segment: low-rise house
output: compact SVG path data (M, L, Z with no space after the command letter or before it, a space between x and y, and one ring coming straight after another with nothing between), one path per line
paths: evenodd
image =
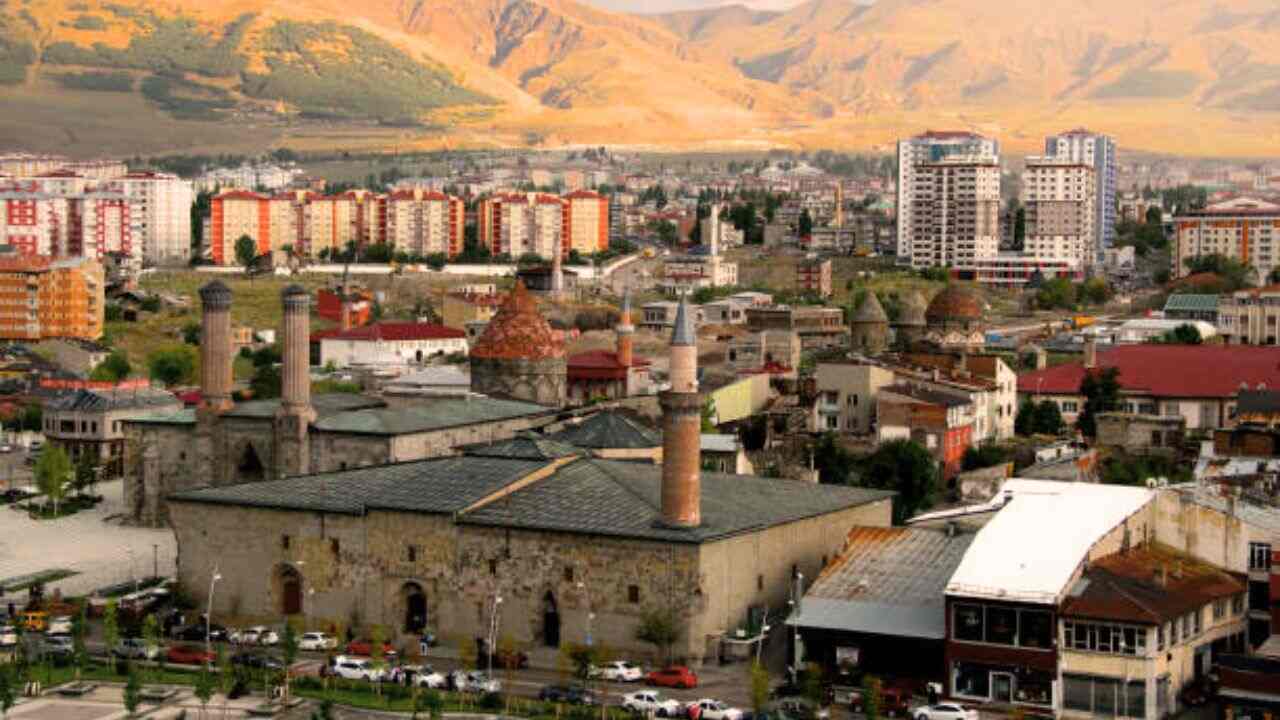
M811 258L802 260L796 264L796 291L803 293L811 293L823 298L831 297L832 291L832 261L828 259Z
M96 341L73 338L55 338L42 341L32 347L33 351L46 356L59 367L66 371L82 377L87 377L92 370L105 360L111 352L110 348Z
M393 365L420 364L433 357L468 352L468 345L465 333L461 330L436 324L400 322L380 322L344 331L334 330L311 334L314 341L318 338L320 346L320 364L341 367L356 365Z
M701 439L701 463L704 470L715 472L739 475L754 475L754 468L747 456L742 441L735 434L702 434Z
M734 371L739 373L758 372L774 369L780 370L783 376L795 378L801 361L802 351L800 338L795 332L781 330L774 330L755 333L730 340L727 349L727 359Z
M941 464L944 478L952 478L959 472L965 451L972 446L975 415L972 402L964 395L903 384L896 384L881 388L876 398L877 440L882 443L897 440L911 440L923 446Z
M152 388L147 380L130 380L118 384L89 382L64 384L66 388L44 403L43 419L44 435L50 442L63 448L74 463L85 453L90 453L96 464L104 468L104 476L110 478L118 477L123 471L125 436L122 422L139 414L176 412L182 409L183 403L172 393Z
M1096 420L1099 446L1120 448L1130 453L1176 455L1182 445L1186 429L1186 419L1180 416L1165 416L1130 413L1109 412L1098 414Z
M869 363L847 361L817 364L814 375L816 398L813 407L810 429L815 432L841 432L857 434L868 434L874 432L876 419L876 400L879 390L894 383L894 373L889 369Z
M479 322L487 324L497 312L505 298L495 292L483 293L453 291L445 295L442 304L441 318L444 325L451 328L465 330L470 323Z
M724 299L703 304L700 308L707 323L723 325L738 325L746 322L745 305L741 302L730 299Z
M747 326L752 331L780 330L797 332L805 349L817 349L847 345L850 331L844 321L842 309L817 306L798 306L777 305L765 307L751 307L746 310Z

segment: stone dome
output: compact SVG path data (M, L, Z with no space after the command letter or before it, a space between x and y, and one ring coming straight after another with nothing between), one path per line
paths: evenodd
M925 312L925 318L929 324L942 323L973 323L981 321L983 317L983 301L974 290L956 285L949 285L933 298Z
M901 311L896 325L904 327L922 327L926 325L926 312L927 304L920 292L912 290L902 299Z
M539 313L536 302L523 283L518 280L515 287L471 349L471 358L519 360L536 360L562 358L566 355L563 339L557 336L543 316Z
M864 300L855 313L852 319L853 323L861 324L866 323L880 323L887 324L889 321L888 317L874 292L868 291Z

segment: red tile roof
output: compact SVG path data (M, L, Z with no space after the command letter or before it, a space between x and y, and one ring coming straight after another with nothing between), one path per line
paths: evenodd
M351 329L347 331L331 330L312 333L312 339L336 339L366 341L404 341L450 339L458 339L466 337L464 331L437 324L404 322L382 322Z
M1098 353L1098 369L1116 367L1120 370L1118 380L1123 390L1170 398L1226 398L1236 396L1243 382L1254 388L1262 383L1271 388L1280 388L1280 348L1249 346L1135 344L1120 346ZM1083 363L1072 363L1018 375L1018 390L1025 393L1076 394L1085 375Z
M594 350L576 354L569 357L567 362L569 369L579 368L583 369L590 368L621 368L626 366L621 365L618 361L616 352L605 350ZM651 365L651 360L638 356L633 356L632 366L638 367Z

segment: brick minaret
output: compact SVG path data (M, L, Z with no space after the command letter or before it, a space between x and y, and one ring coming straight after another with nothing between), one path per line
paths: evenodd
M696 527L700 525L700 439L702 399L698 391L696 334L692 313L686 298L682 298L677 313L670 349L670 390L661 394L660 401L663 412L664 449L661 496L663 524L674 527Z
M552 257L551 285L550 290L552 296L558 298L562 296L564 292L563 260L562 255L565 252L563 244L563 238L558 238L553 248Z
M230 289L220 281L214 280L199 290L202 304L201 348L201 408L218 414L232 407L232 345L230 312L232 297Z
M624 292L620 321L616 328L617 338L617 360L619 365L625 367L631 367L633 363L633 353L634 327L631 314L631 296L629 286Z
M349 265L344 267L343 277L339 289L340 311L340 331L345 332L351 330L354 324L352 315L353 311L349 280Z
M282 298L284 314L282 333L283 340L282 387L281 404L275 417L276 475L282 477L309 473L310 463L308 436L309 425L316 417L311 403L309 334L310 330L310 294L303 288L293 284L283 291Z

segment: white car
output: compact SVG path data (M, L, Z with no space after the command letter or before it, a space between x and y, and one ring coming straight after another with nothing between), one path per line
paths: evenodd
M71 635L73 627L73 622L71 616L57 616L50 618L47 627L46 634L51 635Z
M277 632L267 627L259 626L250 629L257 632L257 644L267 646L274 646L278 644L280 639Z
M588 671L588 676L593 679L600 679L608 681L637 682L643 679L644 675L641 667L627 661L613 661L600 666L591 666Z
M501 691L501 684L498 680L489 678L485 673L476 671L467 672L459 671L453 671L452 676L454 687L459 691L465 691L491 693Z
M9 625L0 626L0 647L7 647L17 645L19 637L15 628Z
M258 643L258 632L257 628L247 628L245 629L233 630L229 632L228 637L229 641L235 644L242 645L253 645Z
M322 632L308 632L302 634L298 642L298 646L300 650L309 651L322 651L333 650L337 648L337 639L334 637Z
M692 711L695 707L699 709L698 720L741 720L743 713L742 709L735 708L717 700L705 698L687 704L685 708L686 714L692 717Z
M911 710L910 717L916 720L979 720L979 714L977 710L952 703L941 703L932 705L924 705Z
M359 658L344 656L335 657L333 671L336 676L346 679L355 680L363 680L373 682L380 682L386 679L387 674L385 670L374 667L372 661L366 658Z
M445 689L449 681L443 673L434 670L430 666L410 665L403 668L404 672L411 673L411 681L416 687L435 689Z
M682 715L683 708L680 702L674 699L664 699L657 691L649 690L643 690L624 695L621 704L624 709L639 714L647 714L651 712L658 717L665 718L673 718Z

